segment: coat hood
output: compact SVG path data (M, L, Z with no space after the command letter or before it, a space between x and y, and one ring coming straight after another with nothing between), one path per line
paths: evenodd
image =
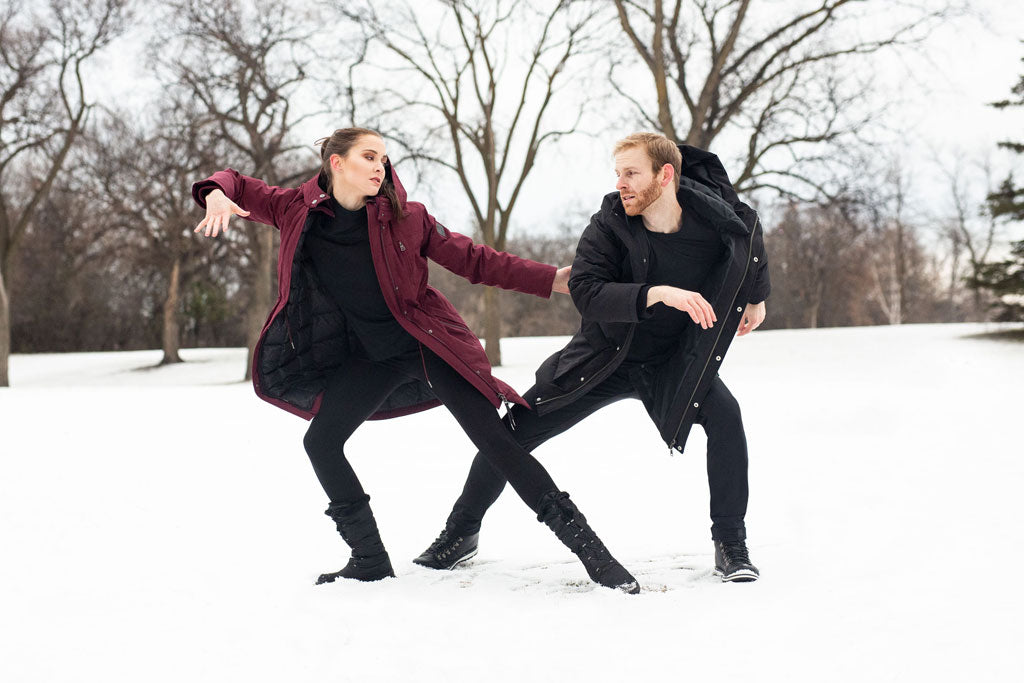
M307 206L315 205L316 200L325 198L328 186L326 174L321 170L301 186L304 202ZM385 183L391 182L395 188L397 196L402 207L406 208L407 198L407 193L396 172L389 158L385 163ZM389 203L385 201L381 203L390 214ZM384 194L380 193L376 197L371 198L370 202L375 202L377 198L381 198Z

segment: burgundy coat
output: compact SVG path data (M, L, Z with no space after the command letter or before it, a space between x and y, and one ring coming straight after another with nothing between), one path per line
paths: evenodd
M527 403L508 385L495 377L479 339L466 325L450 302L438 291L427 284L427 257L473 283L481 283L549 298L556 268L473 243L469 237L448 230L416 202L406 202L406 193L389 163L385 173L393 182L408 215L400 220L394 217L389 201L382 195L367 199L367 217L373 263L387 306L403 328L462 375L497 408L502 401ZM300 245L316 211L333 215L323 204L328 198L318 174L297 188L274 187L228 168L192 185L193 199L205 209L205 193L216 188L249 213L249 219L277 227L281 234L278 267L279 295L255 348L252 372L254 388L260 398L309 420L317 413L328 378L349 355L346 319L319 283ZM383 419L411 413L440 405L425 383L414 380L397 388L370 419Z

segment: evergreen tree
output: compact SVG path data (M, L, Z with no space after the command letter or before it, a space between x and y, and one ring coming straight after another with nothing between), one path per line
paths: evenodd
M970 286L988 289L998 297L996 320L1005 321L1024 321L1024 239L1012 243L1010 257L1002 261L986 265L977 276L969 281ZM1024 186L1018 183L1011 172L996 191L989 195L988 201L993 217L1005 217L1008 221L1024 222ZM1010 98L992 104L995 108L1024 107L1024 73L1012 89ZM1024 155L1024 141L1003 141L998 145L1015 153Z

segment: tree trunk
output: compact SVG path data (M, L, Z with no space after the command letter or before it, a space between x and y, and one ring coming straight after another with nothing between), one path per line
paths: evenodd
M501 352L500 348L501 328L500 302L498 298L498 292L496 288L487 285L484 293L485 349L487 357L491 365L496 367L501 365Z
M3 278L3 273L0 271L0 387L9 387L9 358L11 347L11 327L9 301L7 290Z
M819 313L822 301L823 287L823 283L819 281L814 293L813 300L808 308L808 317L807 327L811 329L816 329L818 326L818 321Z
M893 324L899 325L903 322L905 314L906 294L906 268L905 241L904 234L905 228L901 221L897 221L895 265L896 271L895 273L896 285L894 293L896 300L895 308L896 312L894 317Z
M183 362L179 355L180 341L180 325L178 311L180 296L180 282L181 256L175 256L168 280L168 287L163 309L162 341L163 351L163 358L159 364L163 365Z
M257 237L257 247L258 261L253 265L254 279L251 286L252 298L247 317L248 338L247 343L248 349L245 379L251 381L255 346L259 339L260 333L273 305L273 265L274 232L265 226L255 226L251 228L260 231Z

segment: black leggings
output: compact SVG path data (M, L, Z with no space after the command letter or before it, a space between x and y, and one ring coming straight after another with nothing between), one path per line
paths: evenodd
M448 409L483 456L535 512L539 512L539 501L544 494L558 489L542 465L516 442L488 399L437 355L421 346L417 351L382 361L372 361L351 357L332 377L325 391L319 412L312 421L304 438L304 445L317 476L332 504L342 504L356 501L366 495L344 452L344 445L357 428L374 413L393 390L410 379L429 380L434 394Z

